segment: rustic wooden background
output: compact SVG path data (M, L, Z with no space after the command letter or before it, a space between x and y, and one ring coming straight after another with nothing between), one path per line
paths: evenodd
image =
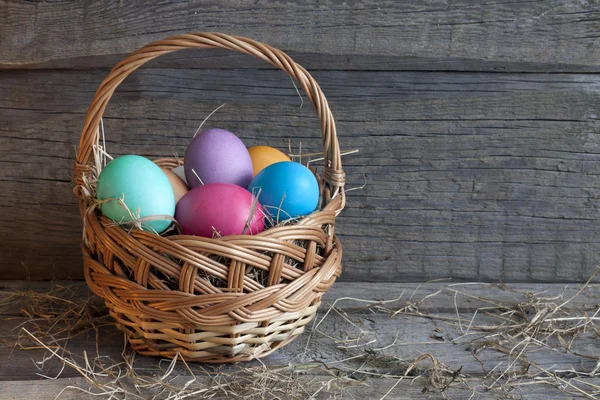
M366 188L348 193L348 207L340 217L338 230L344 243L345 281L400 281L452 277L465 280L562 282L586 280L600 260L600 4L596 1L416 1L342 0L318 1L172 1L156 4L120 1L0 1L0 279L82 278L79 244L81 225L71 182L73 160L86 109L97 86L113 64L129 52L153 40L188 31L215 31L248 36L286 50L318 78L336 116L342 149L360 149L360 153L344 158L350 188L366 184ZM133 152L148 156L180 154L199 123L222 102L227 105L211 118L211 124L237 132L248 145L263 143L287 149L289 138L294 150L316 151L319 144L317 121L307 104L300 108L300 100L288 77L253 59L221 51L189 51L162 58L136 73L120 87L104 117L108 151L115 155Z

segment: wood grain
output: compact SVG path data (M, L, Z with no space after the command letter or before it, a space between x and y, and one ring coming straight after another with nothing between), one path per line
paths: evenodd
M592 74L509 74L337 71L315 71L315 75L327 95L337 122L342 149L360 149L360 153L344 158L350 188L367 183L365 189L348 192L348 206L339 220L339 231L345 246L343 279L370 281L428 279L450 276L461 279L520 281L584 281L600 261L599 209L600 137L600 77ZM79 245L81 225L70 182L75 148L87 105L106 70L84 71L4 71L0 76L0 226L3 278L81 278ZM135 74L121 86L105 113L106 149L113 155L136 153L151 157L181 154L199 123L220 104L227 103L209 122L238 133L247 145L268 144L285 149L290 139L295 153L301 142L303 154L320 151L317 122L309 106L301 107L297 93L283 73L266 70L255 71L147 69Z
M249 36L285 50L294 51L307 68L348 69L535 71L596 72L600 70L600 49L597 45L600 27L599 10L595 2L527 1L505 1L483 2L468 0L448 2L444 0L400 2L391 0L323 1L277 1L255 2L248 0L206 1L173 1L149 4L132 2L99 1L39 2L1 0L0 5L0 23L3 39L0 43L0 65L5 68L70 68L109 67L124 55L151 41L161 39L171 34L202 30ZM198 58L190 61L197 67L240 66L239 57L213 59Z
M456 400L488 399L493 400L506 399L506 394L497 391L481 392L475 392L467 389L455 388L449 389L442 394L436 393L423 393L423 388L407 384L394 387L396 381L389 379L375 378L367 379L363 385L352 388L348 391L354 398L375 399L381 399L387 392L392 391L385 398L391 400L409 400L416 399L445 400L449 398ZM55 400L57 395L60 394L59 400L86 400L91 399L89 395L72 387L87 387L84 378L60 378L55 380L23 381L0 382L0 390L3 395L3 400L19 400L24 399ZM526 387L513 391L511 395L530 400L563 400L567 398L563 392L552 388L545 388L541 390L539 384L532 387ZM299 376L297 383L313 387L321 385L325 387L332 381L331 375L316 375ZM337 399L335 390L331 390L318 393L313 399L321 400L328 399ZM584 379L588 384L600 385L600 379L596 378ZM231 398L223 394L210 398L217 400L226 400ZM209 385L211 381L207 378L201 377L197 379ZM174 384L184 385L183 379L177 379ZM94 396L93 398L105 399L102 397ZM253 397L259 399L262 397Z
M474 355L470 346L477 335L462 336L456 321L457 313L466 324L478 308L489 306L488 302L477 299L482 297L509 305L522 301L533 293L550 298L556 296L559 302L573 297L572 301L565 305L565 309L594 313L600 300L598 283L590 285L579 293L579 287L553 284L520 284L498 285L482 284L454 285L448 282L420 283L360 283L338 282L325 295L323 308L319 315L319 320L336 299L349 297L368 300L399 300L385 305L392 310L412 302L427 317L399 314L392 318L384 313L374 313L365 309L365 304L349 299L339 301L335 304L339 313L330 312L318 327L318 331L309 331L294 342L263 360L267 367L295 365L316 361L347 372L358 369L380 374L394 374L394 367L366 365L362 359L339 362L360 353L360 349L341 349L331 338L355 337L359 332L356 326L365 330L365 338L377 341L363 348L376 348L391 345L380 353L397 360L414 360L422 354L431 354L453 370L459 369L471 387L449 389L445 398L506 398L500 391L484 391L494 378L485 378L493 367L503 371L512 360L505 353L491 349L483 350ZM54 381L40 380L38 372L54 377L61 371L61 364L54 359L46 362L42 371L38 371L32 363L42 358L45 352L41 350L24 350L12 349L21 325L27 327L26 318L19 316L17 303L0 311L0 386L3 399L18 398L50 398L69 385L88 387L75 370L67 368L60 375L60 379ZM541 367L556 370L575 368L585 370L593 369L597 360L556 351L532 351L526 353L527 359ZM122 360L123 336L111 327L101 329L99 347L105 363ZM395 379L370 376L364 383L369 386L357 385L348 390L353 395L368 398L380 398L396 383ZM74 337L67 345L72 357L79 362L85 351L90 359L96 355L95 333ZM547 385L530 384L519 387L511 394L534 400L541 394L550 399L564 398L565 394ZM411 383L408 379L399 385L390 398L423 398L422 389L428 385L420 379ZM135 366L138 373L161 376L165 371L166 363L160 364L158 358L137 357ZM0 294L29 288L41 292L47 291L53 283L4 281L0 286ZM584 355L597 355L600 351L598 340L591 334L577 339L572 352ZM299 376L307 385L332 380L332 375L323 370L315 370ZM81 283L55 282L73 287L77 298L87 298L90 294ZM189 374L180 363L173 374L189 379ZM87 398L70 389L64 399ZM322 398L332 398L335 393L324 389ZM444 398L439 393L427 392L430 398ZM598 383L598 379L578 378L590 383ZM198 376L202 381L211 382L198 370ZM260 362L251 362L243 366L261 366ZM235 371L235 367L226 366L226 370ZM483 312L475 322L482 321ZM454 301L455 291L461 292Z

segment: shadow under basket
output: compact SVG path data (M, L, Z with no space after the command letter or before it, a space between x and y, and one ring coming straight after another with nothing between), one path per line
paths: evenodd
M116 65L100 85L87 112L75 166L75 193L78 197L84 229L83 254L85 279L94 293L103 298L119 329L125 332L132 347L138 353L172 358L178 355L189 361L214 362L237 362L265 356L295 339L315 317L323 294L341 273L342 247L334 233L335 218L345 206L344 184L345 180L333 117L320 87L306 70L281 51L250 39L215 33L193 33L175 36L146 45ZM325 162L322 178L318 175L322 208L296 222L272 228L256 235L238 235L212 239L182 235L163 236L137 229L126 229L105 218L94 205L94 184L98 170L96 166L100 121L113 92L127 76L148 61L161 55L187 48L226 48L259 58L288 73L305 92L320 121ZM173 159L155 160L159 166L174 168L182 161Z

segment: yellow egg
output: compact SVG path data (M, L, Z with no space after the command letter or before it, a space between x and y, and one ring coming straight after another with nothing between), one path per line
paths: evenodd
M285 161L291 161L289 157L282 152L274 148L267 146L255 146L248 149L252 161L254 176L255 176L262 170L268 166L275 163Z
M189 189L185 182L176 174L167 168L161 168L162 170L168 178L171 185L174 191L176 203L189 191Z

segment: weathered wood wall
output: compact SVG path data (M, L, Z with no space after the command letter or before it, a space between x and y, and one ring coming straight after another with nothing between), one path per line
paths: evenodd
M361 150L344 161L352 188L368 181L365 189L350 192L348 206L339 220L339 232L344 242L345 281L420 280L449 276L461 279L520 281L573 281L585 279L600 262L600 7L596 2L562 2L394 1L178 1L149 6L130 2L96 1L33 2L0 0L0 278L82 278L79 244L81 226L71 184L72 163L86 108L108 69L125 54L150 41L179 32L209 30L250 36L288 51L319 79L336 117L342 148ZM162 58L136 73L122 85L104 117L108 151L113 154L136 153L149 156L180 154L200 121L222 102L227 105L211 118L211 124L237 132L247 144L266 143L286 149L289 138L296 151L302 142L303 153L318 150L318 124L309 106L299 107L300 101L288 77L257 61L222 51L190 51Z

